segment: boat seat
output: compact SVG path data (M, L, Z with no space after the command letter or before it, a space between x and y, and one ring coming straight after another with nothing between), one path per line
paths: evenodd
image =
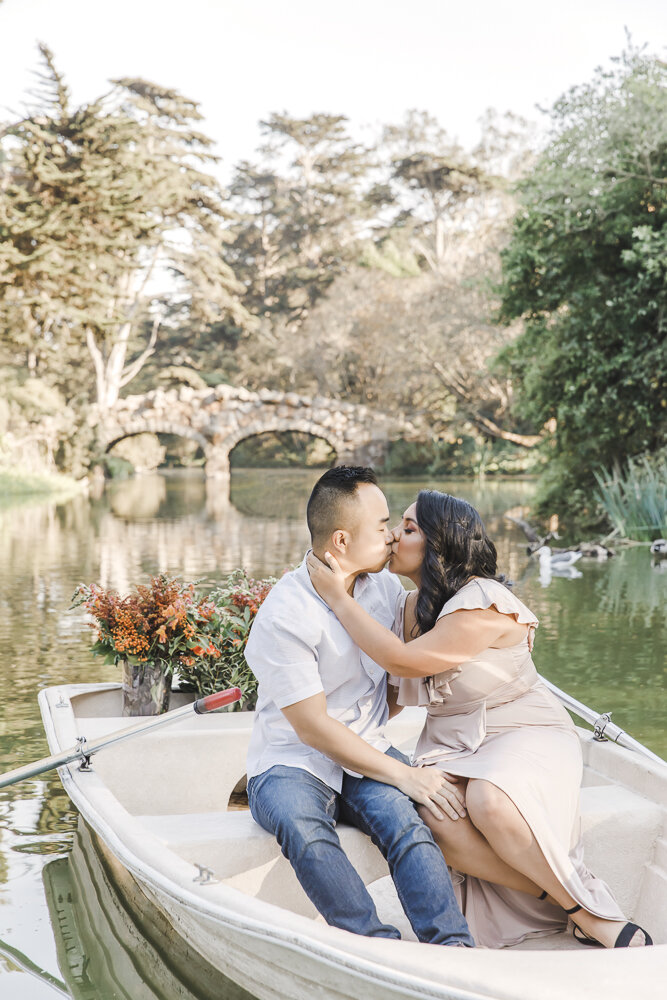
M316 913L304 894L273 836L256 824L247 810L147 816L137 817L145 829L162 841L187 862L211 867L218 879L246 893L310 916ZM652 858L662 828L663 814L658 805L620 786L602 785L581 788L581 812L586 864L611 886L622 909L637 916L637 905L641 894L644 863ZM367 885L389 874L386 862L367 836L355 828L340 823L337 828L343 847Z
M138 817L142 825L186 861L211 867L217 879L248 894L310 917L318 917L317 913L299 885L288 861L283 856L275 838L253 820L248 810L229 812L209 812L200 814ZM356 828L340 823L336 828L343 848L366 884L388 875L388 865L368 837Z
M642 906L646 899L643 883L647 866L651 864L665 821L665 814L660 805L620 785L603 784L581 788L581 818L585 861L591 871L608 883L623 911L641 923Z

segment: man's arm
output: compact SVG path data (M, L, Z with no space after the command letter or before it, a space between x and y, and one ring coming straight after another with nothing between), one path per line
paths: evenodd
M455 820L466 815L463 798L454 784L446 779L437 768L412 768L372 747L357 734L327 714L326 698L323 692L280 709L301 741L317 750L346 768L378 781L393 785L416 802L426 806L436 819L443 819L445 815Z

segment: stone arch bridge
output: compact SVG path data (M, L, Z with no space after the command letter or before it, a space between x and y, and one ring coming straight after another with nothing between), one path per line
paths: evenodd
M118 401L112 413L105 417L101 443L105 451L124 438L145 432L173 434L194 440L200 445L205 455L207 476L228 479L230 474L229 454L244 439L268 432L297 431L323 438L335 450L339 464L377 465L383 461L388 441L403 436L410 436L411 426L403 419L362 406L322 397L305 397L292 392L284 393L263 389L255 392L223 384L197 391L189 386L153 390L142 396L130 396Z

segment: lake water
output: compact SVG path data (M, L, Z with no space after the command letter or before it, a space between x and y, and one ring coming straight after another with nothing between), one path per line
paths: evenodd
M37 692L44 686L65 683L118 680L116 668L103 666L88 653L89 631L80 612L67 610L77 582L98 582L122 591L160 571L212 582L240 565L256 576L279 574L300 559L309 542L304 520L306 501L318 470L234 471L230 493L193 473L145 477L114 484L99 502L80 497L62 505L40 502L0 510L0 771L49 754L37 705ZM171 976L161 957L137 939L81 848L76 815L54 774L0 791L0 997L7 1000L46 1000L58 996L104 1000L190 1000L195 994ZM666 615L667 561L654 565L646 547L630 547L604 563L580 560L580 578L541 580L536 560L527 558L523 534L503 518L504 511L529 502L533 484L520 481L484 482L387 480L383 484L396 521L422 484L465 496L478 506L498 547L500 568L515 582L515 591L541 619L534 653L539 671L556 684L600 712L613 710L614 721L662 756L667 756ZM221 989L220 1000L238 1000L243 994L231 984Z

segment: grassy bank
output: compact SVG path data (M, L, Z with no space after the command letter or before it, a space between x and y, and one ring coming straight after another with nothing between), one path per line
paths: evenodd
M0 469L0 507L4 507L35 499L66 499L81 492L83 486L74 479L64 475L58 474L33 473L19 469Z

